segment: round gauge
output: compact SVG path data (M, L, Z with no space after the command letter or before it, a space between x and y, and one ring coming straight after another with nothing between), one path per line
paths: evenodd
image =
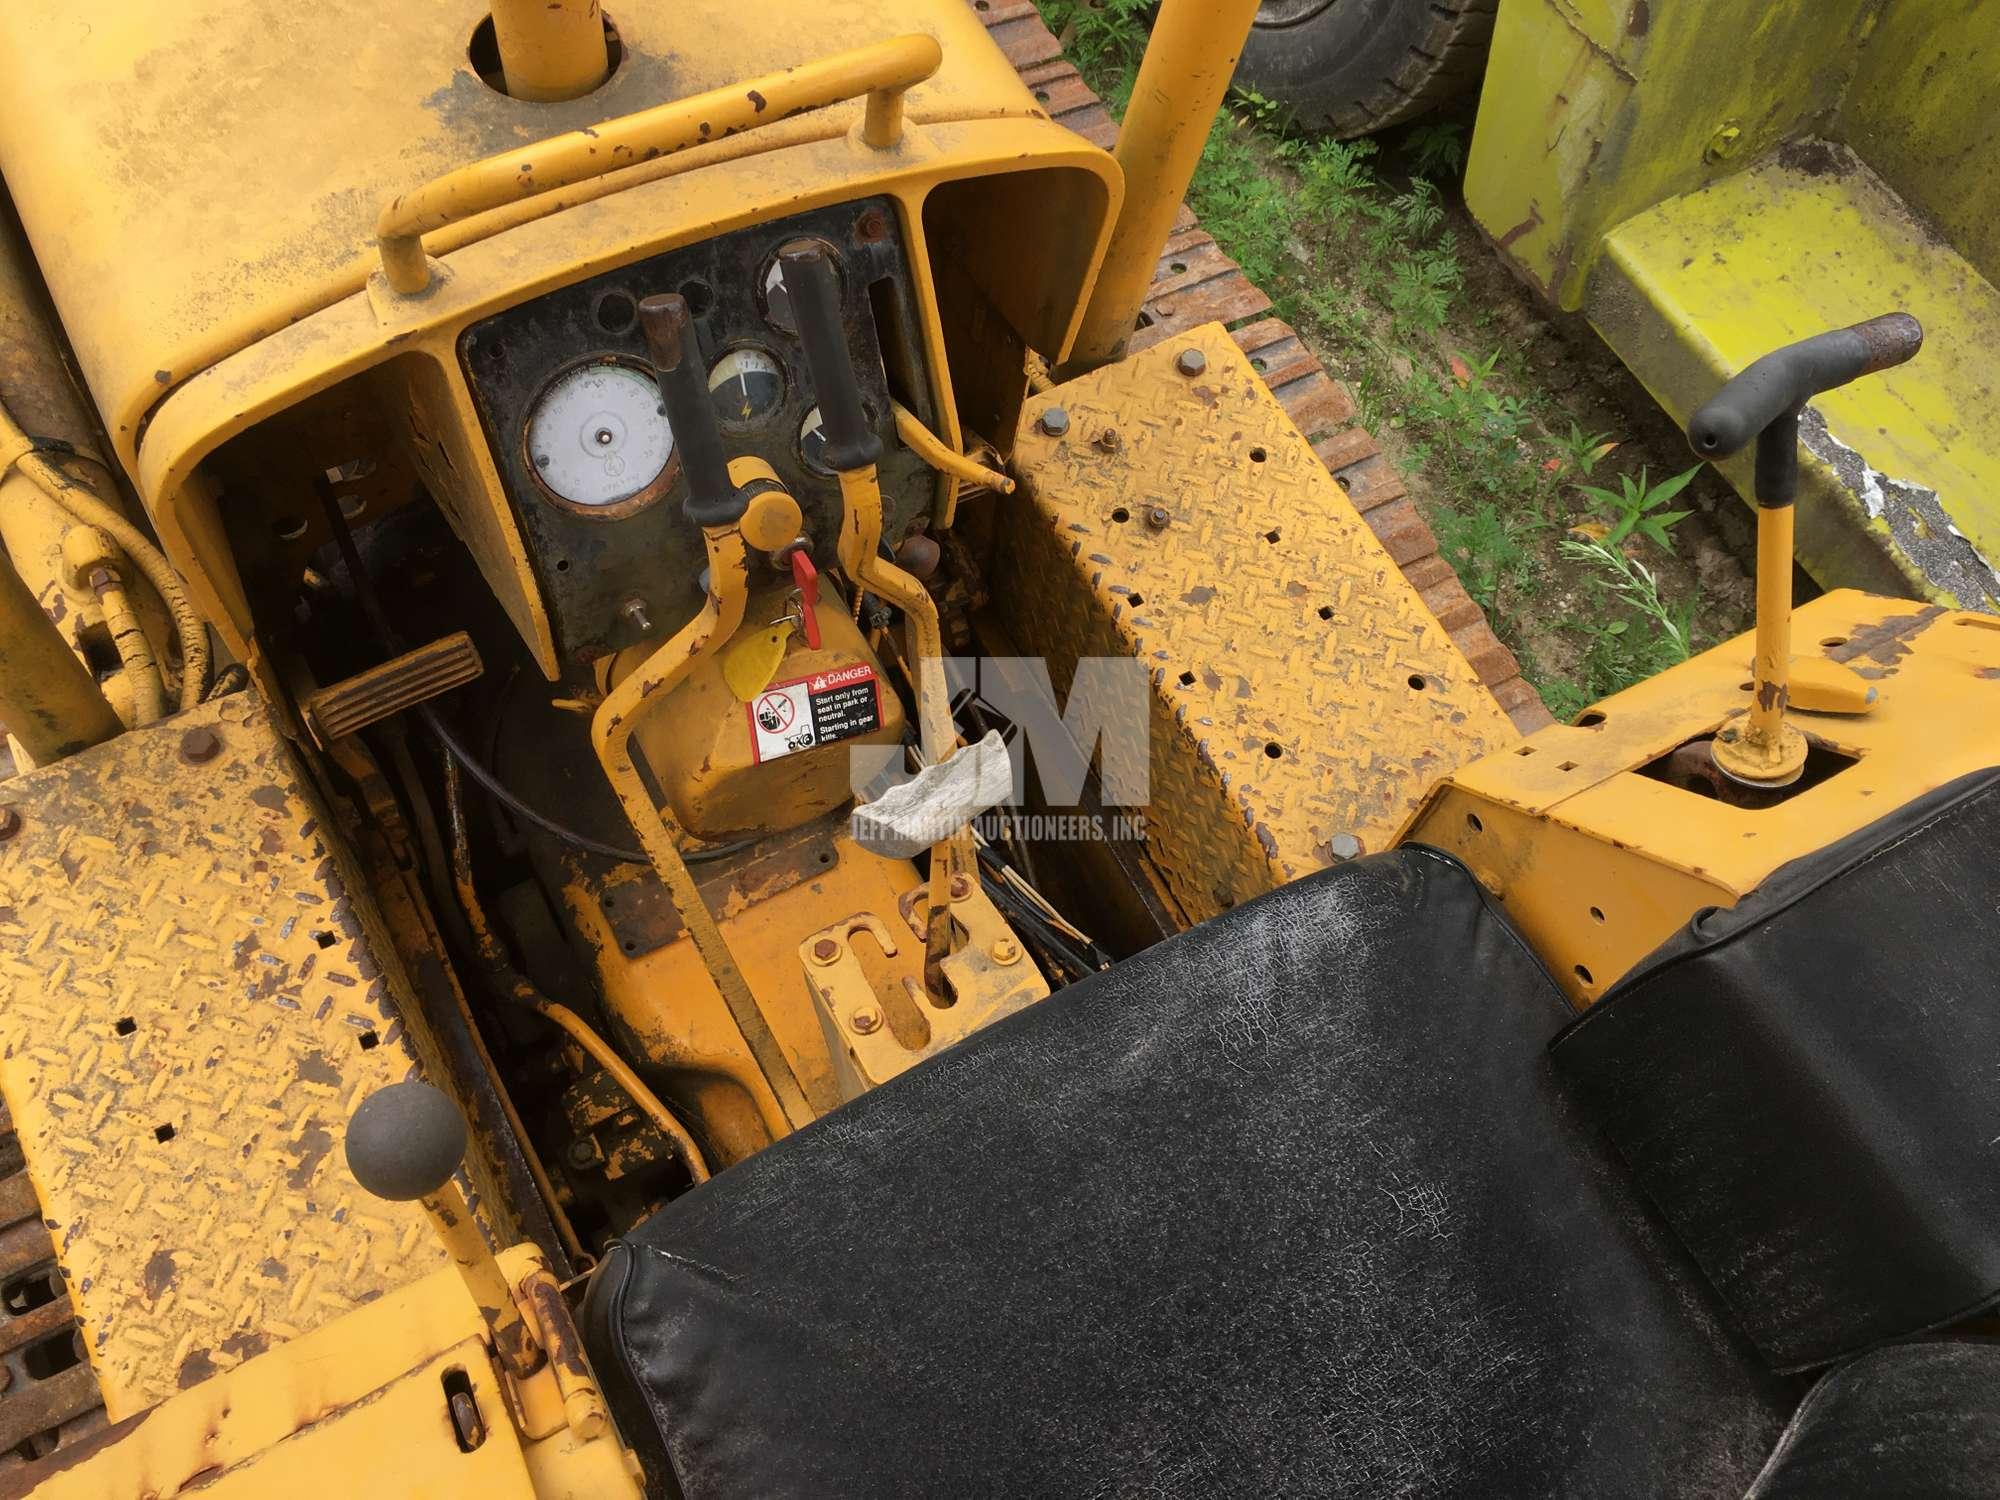
M820 409L816 405L806 413L799 431L798 446L801 459L808 468L819 474L830 475L834 473L824 457L827 440L823 427Z
M760 347L751 346L731 350L718 360L710 374L709 390L716 417L725 424L744 425L762 421L774 412L783 398L785 385L782 367L771 353Z
M815 240L792 240L779 247L767 263L760 285L760 294L767 320L776 328L787 334L796 335L797 326L783 282L781 255L785 249L806 245L820 244L837 274L841 266L837 253L823 242Z
M640 494L660 477L674 453L674 438L652 376L622 363L601 362L578 366L556 377L539 397L528 419L527 452L537 478L556 498L585 509L610 507Z

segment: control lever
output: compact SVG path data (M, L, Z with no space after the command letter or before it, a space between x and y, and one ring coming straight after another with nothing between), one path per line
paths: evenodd
M412 1081L379 1088L364 1099L349 1121L344 1149L351 1173L365 1190L388 1201L420 1201L473 1299L498 1354L512 1375L524 1379L541 1367L545 1355L513 1295L496 1257L486 1244L454 1179L467 1145L466 1125L458 1109L442 1091L427 1083Z
M638 316L672 434L679 451L689 491L684 510L697 527L727 526L741 520L748 500L731 479L721 433L708 390L708 375L686 300L678 292L645 296L638 305Z
M1724 725L1710 745L1717 768L1736 781L1768 789L1792 784L1803 772L1808 749L1803 735L1783 719L1789 691L1794 512L1799 477L1798 422L1802 407L1812 396L1906 362L1920 350L1924 334L1916 318L1898 311L1791 344L1753 362L1692 415L1687 428L1691 447L1705 459L1723 459L1756 442L1754 494L1758 508L1757 611L1752 703L1742 723Z
M943 645L935 602L919 581L880 555L883 509L876 468L883 444L869 422L853 362L841 309L838 278L822 247L807 241L780 250L781 274L819 403L827 463L836 470L844 504L839 558L858 589L866 588L903 610L911 636L910 662L917 689L920 738L925 763L938 766L954 751L956 741L943 667ZM977 867L968 831L961 827L937 842L930 854L925 982L932 995L947 999L941 964L951 951L956 928L949 909L954 886L970 893ZM955 869L968 878L955 882Z

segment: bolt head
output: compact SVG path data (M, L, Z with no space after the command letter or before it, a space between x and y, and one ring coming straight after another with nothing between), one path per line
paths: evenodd
M1198 347L1181 350L1176 359L1176 368L1183 376L1192 377L1202 374L1206 368L1206 356Z
M1045 436L1060 437L1067 433L1070 423L1068 413L1060 406L1052 406L1043 410L1038 419L1038 428Z
M220 738L213 729L206 727L198 727L187 730L183 735L180 744L180 756L186 763L201 764L214 760L223 747Z
M0 805L0 840L11 839L19 833L23 825L23 819L18 809L11 805Z
M994 962L1003 966L1015 964L1021 957L1021 948L1012 939L1003 937L995 941L990 950L990 955Z
M1122 441L1121 435L1115 428L1107 427L1098 434L1095 445L1105 452L1115 452L1120 448Z
M572 1142L567 1151L568 1160L572 1166L581 1169L586 1169L595 1165L601 1158L601 1153L596 1139L592 1136L583 1136Z
M1344 861L1356 858L1361 855L1363 847L1359 838L1351 832L1343 832L1333 835L1329 842L1329 852L1335 860Z
M852 1013L849 1023L852 1030L861 1035L869 1035L880 1029L883 1019L880 1010L872 1006L862 1006Z
M823 966L831 966L840 956L841 946L838 941L830 938L821 938L814 943L810 955L814 963Z
M1167 529L1170 523L1171 518L1169 513L1165 507L1156 505L1148 508L1145 514L1145 523L1150 529L1158 531Z
M969 898L972 893L972 885L970 879L963 875L955 875L950 878L949 889L950 899L954 901L963 901Z

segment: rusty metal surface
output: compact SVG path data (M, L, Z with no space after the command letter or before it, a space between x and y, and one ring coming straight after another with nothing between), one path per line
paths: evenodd
M839 858L835 835L843 825L839 817L820 819L799 829L760 842L743 858L690 867L705 901L721 920L832 868ZM600 867L598 906L621 952L629 959L641 957L679 940L687 929L663 884L653 871L579 855L578 863Z
M1048 658L1060 688L1079 657L1133 655L1149 669L1151 684L1149 850L1190 919L1200 920L1343 856L1386 848L1431 786L1454 770L1517 739L1505 713L1225 332L1212 324L1031 400L1013 460L1022 486L1002 531L1012 543L996 573L995 603L1021 645ZM1069 414L1067 433L1051 438L1036 423L1040 411L1058 403ZM1194 379L1176 371L1178 353L1199 348L1206 368Z
M1524 734L1553 722L1534 689L1520 676L1518 664L1461 585L1397 474L1368 432L1355 423L1355 404L1287 324L1268 316L1270 302L1184 208L1159 262L1132 349L1137 351L1210 321L1224 321L1316 453L1495 697ZM969 0L974 10L1051 118L1108 151L1116 142L1118 125L1068 61L1030 0Z
M351 1180L338 1145L348 1112L367 1090L411 1076L414 1061L388 980L363 938L359 913L341 885L317 807L256 697L241 692L7 783L23 825L0 849L0 1078L112 1418L122 1417L435 1268L443 1258L415 1206L382 1204Z
M314 691L304 700L305 719L321 744L336 740L477 678L484 668L469 634L461 630L404 653L356 675Z

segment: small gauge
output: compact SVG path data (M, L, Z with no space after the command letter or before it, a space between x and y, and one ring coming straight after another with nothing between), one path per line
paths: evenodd
M782 367L771 353L759 346L737 348L725 354L714 366L709 379L709 392L717 418L725 424L744 425L762 421L776 410L784 395L785 385Z
M784 250L801 246L820 245L838 274L840 263L837 252L823 242L815 240L792 240L781 246L768 262L760 284L760 292L767 320L776 328L787 334L796 335L797 326L783 282L781 255Z
M674 453L674 439L652 375L623 364L602 362L578 366L552 380L530 413L527 435L527 454L539 481L560 500L585 508L609 507L638 495L659 478Z
M807 412L800 427L798 442L800 456L806 467L819 474L830 475L834 472L826 461L825 452L827 437L824 431L820 409L816 406Z

